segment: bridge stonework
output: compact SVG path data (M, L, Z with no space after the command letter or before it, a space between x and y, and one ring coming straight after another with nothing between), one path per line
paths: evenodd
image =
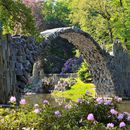
M37 62L41 57L43 51L46 46L53 43L52 41L60 37L61 38L68 40L68 43L75 45L80 51L83 55L89 65L89 68L91 73L93 77L93 83L95 83L97 96L115 96L115 95L127 98L130 98L130 58L128 54L126 49L124 49L119 41L115 41L113 45L113 55L111 55L100 47L98 43L88 34L77 28L73 27L68 27L64 28L58 28L45 31L40 34L44 37L44 38L43 42L39 44L36 44L35 40L31 37L23 37L25 36L20 37L16 36L11 38L6 41L6 44L10 43L11 52L13 52L13 57L9 52L9 56L8 61L3 61L10 65L12 64L13 66L8 67L8 65L3 69L12 70L10 69L15 70L9 74L14 76L12 77L16 77L16 81L14 78L14 81L8 82L8 87L10 83L13 87L9 88L7 87L7 83L3 84L0 85L0 91L1 95L0 99L0 103L6 103L8 98L9 98L10 94L15 94L13 93L15 90L17 96L17 91L22 91L25 86L29 81L28 80L32 72L33 64ZM3 100L1 97L6 95L6 98ZM0 41L1 44L3 44L3 41ZM0 66L2 66L1 62L0 61ZM5 52L4 55L6 55ZM7 78L6 81L8 80Z
M128 54L126 49L123 48L121 43L117 40L113 45L113 55L111 55L100 47L98 43L88 34L79 29L74 27L70 28L69 27L67 28L60 28L48 30L41 33L42 36L45 37L44 45L48 43L50 44L53 39L60 37L67 39L70 43L74 44L80 51L83 55L89 65L89 68L91 73L93 77L93 83L95 84L96 88L96 92L98 96L116 96L114 95L120 96L126 98L130 98L130 58Z

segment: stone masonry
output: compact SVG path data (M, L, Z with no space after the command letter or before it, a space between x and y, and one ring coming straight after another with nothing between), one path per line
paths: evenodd
M70 43L75 45L80 51L83 55L89 65L89 68L91 73L93 77L93 83L95 84L96 88L96 92L98 96L116 96L114 95L120 96L126 98L130 98L130 58L126 49L123 48L121 43L117 40L113 45L113 56L108 53L100 47L98 43L88 34L77 28L73 27L71 27L66 28L59 28L48 30L40 33L45 38L44 45L48 43L49 45L53 39L60 37L67 39Z
M38 62L40 62L41 54L44 49L47 45L52 43L53 40L59 37L64 38L62 39L67 39L69 43L75 45L80 51L83 55L89 65L89 68L91 73L93 77L93 83L95 84L96 88L96 92L98 96L115 96L115 95L127 98L130 98L130 58L128 54L126 49L123 48L121 43L117 40L113 45L113 55L111 55L100 47L98 43L88 34L77 28L73 27L68 27L64 28L58 28L45 31L40 34L44 37L43 43L36 44L35 40L31 37L19 36L13 36L11 42L10 40L11 48L13 48L13 55L14 53L13 59L9 59L14 62L15 66L15 74L17 82L15 85L21 93L22 92L25 86L29 81L28 79L29 79L32 74L33 70L33 65ZM43 71L40 67L41 71ZM39 72L40 74L40 70L38 70Z

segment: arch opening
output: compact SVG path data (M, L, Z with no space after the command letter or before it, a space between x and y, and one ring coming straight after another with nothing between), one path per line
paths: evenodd
M77 48L79 49L79 50L82 54L84 58L87 62L89 64L89 68L91 75L92 73L93 81L94 85L95 83L96 88L96 92L98 96L113 96L117 94L115 84L113 80L113 76L114 76L111 70L111 66L109 66L109 63L112 58L104 49L103 51L97 42L88 34L78 29L68 28L62 28L60 29L54 29L46 31L42 33L41 32L42 36L46 36L46 38L44 42L44 46L46 44L53 44L53 42L52 41L58 37L62 38L67 40Z
M126 49L123 48L121 44L118 40L114 42L113 47L113 55L111 55L100 47L98 43L87 33L77 28L73 27L67 27L65 28L58 28L45 31L40 34L44 37L45 37L44 45L48 43L51 43L51 41L59 36L65 39L66 39L71 43L78 48L83 55L89 66L90 71L93 77L93 83L95 84L96 88L96 92L98 96L120 96L126 98L130 98L130 92L129 81L128 83L130 68L129 70L130 61L129 63L130 58L126 50Z

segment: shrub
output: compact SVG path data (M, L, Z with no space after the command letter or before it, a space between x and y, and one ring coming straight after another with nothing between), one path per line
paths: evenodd
M18 129L21 130L25 129L29 130L33 129L40 130L59 130L63 129L68 130L109 130L107 129L116 130L129 130L130 128L130 115L126 112L122 113L119 112L116 103L117 101L114 99L92 98L91 93L87 91L83 98L78 99L77 103L66 104L62 106L62 109L60 108L55 107L51 106L47 100L44 100L42 104L35 104L32 108L28 103L20 105L18 109L13 105L13 108L8 108L6 109L0 108L0 129L3 130L14 130ZM122 118L118 118L120 114L124 115L123 116Z
M81 56L78 58L76 57L68 59L65 63L62 69L61 75L63 73L72 73L77 72L77 71L79 68L82 62L82 56Z
M63 91L70 89L71 89L71 85L72 86L76 83L75 79L71 78L67 78L69 79L60 79L56 85L55 84L54 90Z
M81 67L78 71L78 76L82 81L86 83L87 82L91 82L92 81L92 77L90 73L88 67L88 65L85 60L83 63L82 61Z

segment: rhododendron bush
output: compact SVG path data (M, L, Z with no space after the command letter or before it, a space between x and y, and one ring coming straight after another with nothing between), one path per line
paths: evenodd
M92 99L91 94L88 90L82 99L81 98L77 99L77 103L66 103L59 107L54 107L50 104L48 100L44 99L42 103L40 104L34 104L34 106L29 105L28 101L27 100L22 98L19 103L20 103L20 105L16 107L16 98L13 96L11 97L9 102L10 104L10 108L0 108L0 130L17 130L15 129L22 130L62 130L60 129L67 130L119 130L130 130L130 113L125 112L121 112L118 110L117 103L122 99L117 97L116 97L112 99L102 98L93 98Z

